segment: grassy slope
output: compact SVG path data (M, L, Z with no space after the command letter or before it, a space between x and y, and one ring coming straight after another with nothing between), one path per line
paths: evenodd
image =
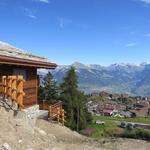
M102 137L113 136L113 134L117 133L118 134L123 132L125 130L119 127L121 121L132 122L136 122L150 124L150 118L115 118L103 116L93 116L93 123L87 126L90 128L94 128L95 130L95 131L91 136L91 137L96 138ZM97 120L105 121L105 125L96 125L95 122Z
M141 123L150 124L150 118L118 118L103 116L94 116L94 121L97 120L109 121L107 120L116 121L120 121L118 122L122 121L131 122L136 122Z

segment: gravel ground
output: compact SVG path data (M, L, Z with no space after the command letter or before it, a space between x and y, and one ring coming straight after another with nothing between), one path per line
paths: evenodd
M11 111L7 112L4 108L0 107L0 150L150 150L150 143L141 140L123 139L107 139L95 140L87 138L75 132L74 132L67 128L60 125L55 124L51 124L47 121L43 120L37 120L35 125L32 129L26 124L24 120L19 119L13 116L13 112Z

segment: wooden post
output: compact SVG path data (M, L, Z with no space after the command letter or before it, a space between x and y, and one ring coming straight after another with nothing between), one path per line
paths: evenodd
M49 109L49 113L50 123L52 123L52 115L53 117L52 111L52 107L50 105Z
M16 76L12 76L12 97L11 95L12 99L13 103L14 101L17 102L17 77Z
M13 77L9 76L7 78L7 97L11 99L12 93L12 78Z
M62 117L62 126L64 126L64 109L62 109L62 115L61 113Z
M6 97L6 90L7 92L6 88L7 84L6 80L6 76L2 76L2 90L4 100Z
M49 106L49 113L50 123L52 123L52 121L55 117L57 119L57 123L58 125L61 119L62 125L63 126L64 126L65 118L65 113L63 108L62 107L62 103L56 103L54 104Z
M20 110L22 108L24 108L23 102L23 98L25 94L23 91L23 85L24 79L23 81L23 76L18 76L17 79L17 102L19 106Z
M57 111L57 124L59 124L60 116L60 108L58 106Z

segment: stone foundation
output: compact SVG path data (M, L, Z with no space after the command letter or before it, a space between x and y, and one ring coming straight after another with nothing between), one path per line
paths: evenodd
M39 105L34 105L30 107L22 110L18 112L17 117L18 119L18 117L24 122L27 127L28 125L29 130L31 130L31 132L34 132L34 129L36 121L38 118L45 118L43 117L48 116L48 111L43 110L39 110Z
M39 109L39 105L34 105L30 107L22 110L22 112L24 112L27 116L29 119L33 119L38 117L40 110Z
M34 132L34 129L36 121L39 118L43 118L48 117L48 111L43 110L39 110L39 105L34 105L25 109L19 110L17 110L17 106L15 102L13 104L11 100L7 99L3 100L2 96L1 98L0 96L0 107L2 107L8 111L11 115L13 119L13 123L17 126L24 126L28 128L30 132Z

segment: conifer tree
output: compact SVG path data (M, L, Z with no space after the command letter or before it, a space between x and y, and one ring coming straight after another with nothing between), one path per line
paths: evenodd
M44 87L41 85L39 85L38 90L38 99L39 101L43 101L45 98Z
M58 90L55 80L54 80L52 75L49 71L45 77L44 77L42 85L40 85L39 90L39 100L43 100L50 101L56 100L58 97Z
M58 97L57 92L58 92L57 89L56 83L54 79L53 78L52 74L49 72L48 72L46 76L45 76L43 81L44 89L45 96L45 100L53 100L57 98Z
M64 78L63 82L60 87L61 91L61 97L64 103L66 114L66 125L72 129L78 131L82 129L86 126L87 120L86 118L88 118L88 121L92 121L91 120L88 113L87 114L86 105L86 98L84 94L78 90L78 79L76 74L75 69L74 67L71 67Z

